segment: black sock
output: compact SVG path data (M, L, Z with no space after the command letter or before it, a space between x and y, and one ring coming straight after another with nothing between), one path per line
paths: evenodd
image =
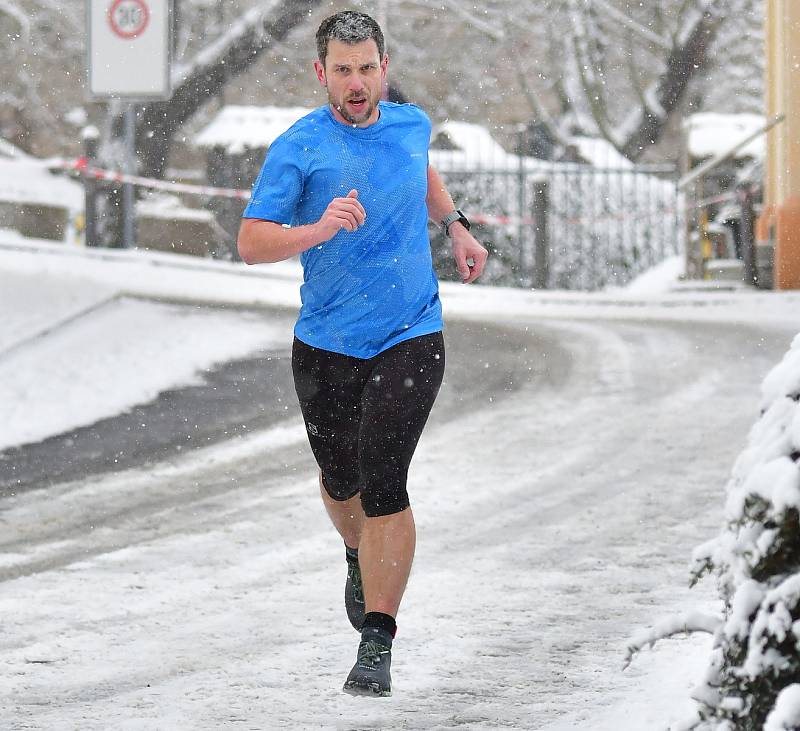
M358 548L351 548L345 544L346 552L346 561L353 563L358 563Z
M396 620L390 615L379 612L367 612L362 625L362 629L375 628L388 632L394 639L397 629Z

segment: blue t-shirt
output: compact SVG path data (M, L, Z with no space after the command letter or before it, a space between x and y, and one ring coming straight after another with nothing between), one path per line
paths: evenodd
M353 127L336 120L329 106L320 107L295 123L271 145L242 217L269 220L280 224L301 225L317 222L333 198L345 196L354 188L367 214L365 224L353 233L341 229L333 238L300 254L305 277L301 290L301 308L295 328L296 337L310 346L366 359L402 341L442 330L442 315L427 228L427 172L431 122L417 105L379 102L380 119L366 128Z

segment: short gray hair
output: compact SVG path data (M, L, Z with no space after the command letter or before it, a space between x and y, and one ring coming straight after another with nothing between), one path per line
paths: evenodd
M335 14L323 20L318 29L316 35L317 55L324 68L327 55L329 41L333 39L349 44L355 44L371 39L375 41L378 49L379 57L383 58L385 50L384 35L378 23L371 16L355 11L346 10Z

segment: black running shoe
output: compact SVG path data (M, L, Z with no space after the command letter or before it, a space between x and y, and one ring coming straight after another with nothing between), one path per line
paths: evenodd
M351 553L351 549L347 549L347 577L345 587L344 599L347 615L350 622L355 629L360 631L365 617L365 603L361 573L358 562L357 553Z
M367 627L362 630L362 637L359 645L357 660L346 681L343 688L344 692L356 696L384 697L391 696L391 679L390 672L392 639L391 634L379 628Z

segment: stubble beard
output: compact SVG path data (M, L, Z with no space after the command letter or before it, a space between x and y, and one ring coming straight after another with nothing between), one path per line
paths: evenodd
M375 108L375 104L369 94L365 94L366 102L366 108L361 114L354 115L349 112L346 106L347 98L337 102L333 97L329 90L328 92L329 104L336 109L349 124L357 125L366 121L370 118L373 113Z

